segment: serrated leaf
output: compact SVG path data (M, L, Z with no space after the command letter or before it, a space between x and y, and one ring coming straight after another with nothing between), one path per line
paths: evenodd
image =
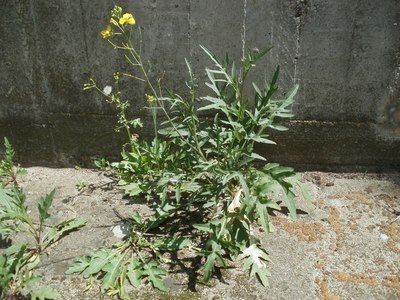
M308 187L305 183L300 180L300 176L297 174L295 175L290 177L285 180L293 185L292 186L298 185L297 186L299 187L304 199L308 205L312 206L310 192Z
M262 249L261 249L255 244L253 244L249 246L249 247L242 251L242 257L248 257L253 260L251 261L254 263L258 266L261 267L266 267L266 265L264 261L270 261L268 254Z
M27 248L28 244L24 242L22 242L20 243L11 245L11 246L5 249L4 254L7 254L5 255L10 256L21 251L23 252L24 250L25 249ZM21 250L22 248L23 250Z
M244 270L250 270L250 276L256 275L263 285L266 286L268 285L268 277L270 274L268 270L265 262L270 260L268 254L264 250L259 248L254 244L252 244L242 252L241 257L245 258L244 265Z
M154 240L153 242L153 246L158 248L159 250L164 251L177 251L181 249L182 249L190 244L190 240L188 238L182 237L165 237L167 238L162 238Z
M36 290L31 293L31 300L36 300L36 299L40 300L51 299L56 299L62 296L55 290L50 288L48 288L43 287Z
M135 288L139 287L142 281L142 276L141 271L137 270L128 270L127 272L127 276L129 280L129 281Z
M251 272L251 276L252 276L256 275L259 280L264 287L266 287L269 285L268 278L270 275L270 273L267 268L261 267L260 267L257 265L253 265Z
M125 256L125 255L121 254L119 258L114 258L109 261L109 263L105 265L102 269L105 273L104 277L102 280L101 290L104 292L113 287L118 277L121 273L121 269L120 266Z
M258 195L267 196L268 193L272 193L277 197L278 197L281 190L281 186L278 181L271 179L269 180L264 180L259 183L256 187L256 190Z
M12 194L12 191L1 188L0 189L0 209L2 208L7 211L11 211L17 208L18 206L17 200L15 196L15 195ZM2 219L5 217L0 215L0 219Z
M19 272L19 277L20 281L24 281L27 278L29 278L27 284L31 287L38 286L41 281L43 277L35 272L33 272L27 268L24 268L24 272Z
M9 269L11 272L12 273L17 273L20 267L23 262L23 257L28 244L20 244L16 246L18 247L12 248L12 253L13 255L11 262L12 260L12 262L9 268ZM8 248L7 248L5 252L6 255L9 255L12 246Z
M18 176L23 176L27 174L27 170L23 168L19 167L17 167L16 174Z
M138 183L133 182L125 186L123 186L123 188L128 195L132 197L138 195L144 191L140 188L140 187Z
M106 249L100 249L93 253L88 267L87 267L83 273L83 277L86 278L96 274L101 271L103 267L107 264L114 255L115 254L111 251Z
M164 282L163 281L161 276L167 275L167 271L165 269L161 268L158 267L158 263L154 261L150 261L145 264L143 270L142 274L147 276L147 279L152 283L153 287L154 287L162 291L166 291L168 290Z
M54 198L55 192L55 190L43 197L41 197L38 203L38 207L40 223L43 224L46 219L50 217L50 215L48 212L49 209L52 204Z
M84 219L77 219L73 218L62 222L52 227L47 234L46 238L44 242L48 245L49 245L57 241L64 236L76 230L85 225L87 221Z
M201 186L197 183L193 181L189 182L186 182L182 183L181 187L181 191L184 192L193 192L198 190Z
M14 226L7 224L0 224L0 236L6 237L10 235L11 234L16 231L16 228Z
M206 282L208 282L210 278L214 271L214 268L217 257L217 253L213 252L211 254L207 256L207 259L203 267L204 270L203 279Z
M130 283L135 287L139 287L141 283L143 277L141 268L137 268L141 266L141 263L137 260L135 258L131 258L127 267L127 276L129 280Z
M211 253L208 254L207 257L205 264L203 266L203 281L208 282L210 278L214 271L215 266L218 262L224 266L225 266L225 262L220 253L221 251L221 246L213 240L212 245L212 249Z
M283 198L286 205L288 209L290 214L293 219L297 219L296 206L294 201L295 195L291 190L286 191L284 187L283 190L284 190L283 194Z
M171 205L171 204L167 202L162 206L153 205L153 209L155 210L155 214L146 220L145 224L144 225L144 231L148 231L156 227L164 222L164 221L179 207L175 205Z
M266 207L280 211L281 209L280 205L273 201L268 199L266 203Z
M310 191L308 187L305 183L299 182L297 183L300 188L304 199L308 204L312 204L311 199Z
M82 273L90 264L90 259L87 257L80 257L74 262L72 266L67 269L65 273L66 274Z

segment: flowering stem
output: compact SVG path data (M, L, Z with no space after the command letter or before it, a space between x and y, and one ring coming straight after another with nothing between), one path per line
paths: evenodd
M115 98L114 99L107 94L96 85L93 87L105 97L111 100L109 101L112 102L116 102L116 107L120 110L119 117L119 121L125 129L126 133L127 133L132 152L134 152L138 153L137 149L135 147L132 139L132 135L129 124L128 125L127 119L125 113L125 109L122 104L121 106L121 102L119 99Z
M180 139L201 155L203 159L206 159L204 155L199 147L197 148L192 145L188 140L183 137L171 119L162 102L156 90L151 82L145 69L144 68L142 61L140 56L133 47L131 39L127 36L128 44L125 48L125 49L129 51L135 60L141 71L149 88L156 99L157 103L161 109L171 125L177 134L179 135ZM156 123L154 124L155 128L156 135L157 137L157 130ZM154 116L153 119L154 121Z

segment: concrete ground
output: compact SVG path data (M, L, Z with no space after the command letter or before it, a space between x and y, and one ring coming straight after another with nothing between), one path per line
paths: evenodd
M269 287L264 287L241 271L240 267L223 270L221 276L212 279L207 285L195 280L197 274L176 265L165 280L170 289L169 293L154 291L148 284L132 292L133 299L307 299L400 299L400 218L396 219L400 210L400 174L360 174L307 172L302 174L311 189L314 208L299 203L299 220L294 221L284 214L278 213L271 218L276 231L262 240L273 262L269 264L271 275ZM65 238L44 257L40 271L44 274L46 283L55 288L62 294L62 299L106 299L95 287L85 293L86 282L81 276L64 275L65 271L77 256L86 254L88 250L119 241L111 230L120 221L112 209L128 215L133 208L144 209L143 205L131 204L117 188L112 188L110 179L96 171L85 169L56 169L32 167L21 181L28 198L28 205L33 207L39 196L56 188L56 196L52 212L60 219L71 217L85 217L89 220L87 226ZM181 254L180 259L186 263L190 259ZM76 184L88 187L79 192Z

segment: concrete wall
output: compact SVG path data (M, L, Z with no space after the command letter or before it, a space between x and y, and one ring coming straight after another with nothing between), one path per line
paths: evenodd
M351 166L400 167L400 0L374 1L368 0L163 0L115 1L133 13L144 34L144 56L154 64L154 76L160 70L165 70L165 83L177 91L184 91L185 70L184 57L189 59L200 78L204 78L203 69L209 62L198 45L203 45L223 56L227 51L239 60L246 48L274 45L274 49L252 78L259 82L270 75L276 64L280 62L282 69L280 82L283 89L299 82L300 88L294 108L295 117L289 124L291 131L273 135L279 145L260 150L274 160L291 164L325 167L334 166ZM110 84L113 71L124 68L123 60L98 34L106 26L114 0L0 0L0 136L8 136L14 144L20 161L27 164L56 165L84 164L99 156L117 156L124 138L114 133L115 111L95 92L82 92L82 86L90 75L94 75L99 83ZM133 82L127 86L133 104L130 114L148 119L148 112L142 108L145 104L143 87Z

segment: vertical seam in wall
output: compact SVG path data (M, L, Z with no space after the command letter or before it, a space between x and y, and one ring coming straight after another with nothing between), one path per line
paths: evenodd
M360 1L356 1L354 8L353 6L352 8L354 12L351 20L350 31L349 30L350 35L349 40L349 46L347 58L346 72L344 78L347 82L349 81L351 66L350 62L351 62L354 51L356 35L357 31L356 26L359 8L360 6Z
M270 45L273 46L274 38L274 28L275 22L274 17L274 13L275 12L271 11L271 32L270 41Z
M246 40L245 42L246 36L246 26L247 8L247 0L244 0L243 7L243 14L242 31L242 56L244 59L245 55L245 48Z
M82 28L83 33L83 37L85 49L85 55L87 66L88 69L89 67L89 56L87 40L87 36L86 32L87 28L84 16L84 13L82 0L80 0L81 18L82 25L83 29Z
M29 5L32 21L32 27L34 43L34 52L35 50L34 58L37 64L36 66L38 70L40 77L34 76L34 84L43 89L39 92L39 96L35 89L34 95L35 99L39 98L44 98L44 103L39 103L39 107L43 108L41 112L44 113L44 119L40 120L42 124L39 125L46 129L48 123L51 129L48 113L47 115L48 106L47 104L49 100L52 100L51 92L49 87L48 80L44 70L43 57L40 51L38 43L40 39L40 35L37 22L38 18L36 12L35 4L35 0L30 0ZM48 160L54 161L57 160L57 154L55 141L51 131L50 133L51 137L51 144L53 155L54 156ZM33 122L36 123L39 121L37 116L35 115ZM37 107L33 107L33 111L37 110Z
M395 52L395 68L393 72L393 76L390 80L388 87L388 91L387 98L385 96L385 102L380 106L376 110L376 120L379 125L383 124L390 125L385 127L393 130L388 131L390 135L398 137L400 137L400 132L398 129L399 127L396 121L393 120L393 115L398 111L400 111L400 97L399 99L400 91L400 51ZM382 133L379 134L382 135Z
M47 79L45 75L42 60L42 56L39 50L38 45L38 41L41 39L38 33L37 22L36 10L34 4L36 0L29 0L29 8L32 20L32 27L33 35L34 53L33 58L36 62L41 77L41 82L36 83L38 77L34 76L33 79L33 85L39 84L37 86L42 86L44 90L43 92L47 97L45 101L50 98L50 94ZM33 94L35 102L34 104L36 110L38 104L37 104L36 100L42 97L38 97L38 92L35 87L35 90ZM35 64L33 64L33 72L35 69Z
M31 50L28 42L27 42L28 47L28 51L31 52L32 56L31 63L31 82L30 82L33 87L32 95L31 100L32 98L33 104L32 102L34 109L32 111L35 116L36 112L35 110L36 110L38 94L37 89L36 83L35 68L35 62L34 58L38 59L37 47L36 43L37 43L36 33L37 33L36 27L36 23L33 10L34 10L34 5L32 0L30 1L29 2L29 6L28 10L32 21L31 26L33 34L32 50ZM25 27L24 25L24 34L28 41L27 34L27 30L26 32ZM28 60L29 58L29 52L28 54Z
M192 31L191 24L191 1L189 0L187 0L187 5L188 13L187 11L188 25L188 34L187 32L188 45L189 55L192 56L191 37L191 29Z
M39 66L40 74L42 77L45 90L45 94L46 92L48 97L49 96L47 79L44 73L44 70L42 61L42 57L40 51L38 50L38 46L37 41L39 41L40 40L38 32L37 23L37 18L34 5L33 4L34 0L30 0L30 7L32 16L33 30L34 37L35 53Z
M294 71L293 82L296 83L298 82L297 74L298 72L298 63L300 47L300 31L301 17L297 17L295 18L296 26L296 46L294 62Z
M51 145L51 149L53 154L53 160L58 161L59 161L58 153L57 153L56 149L56 145L53 133L52 125L51 127L50 125L48 129L49 131Z

